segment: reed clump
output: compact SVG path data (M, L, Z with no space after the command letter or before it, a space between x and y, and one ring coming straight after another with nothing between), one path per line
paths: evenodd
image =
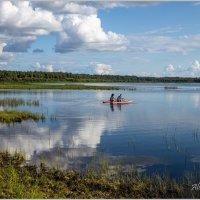
M3 98L5 99L0 99L0 106L6 106L15 107L23 105L32 106L37 106L38 108L39 104L39 100L28 100L13 98Z
M39 121L41 119L43 122L45 118L45 117L42 113L42 115L37 114L39 113L34 113L25 111L9 110L3 110L5 111L0 111L0 122L10 124L10 123L19 122L23 122L21 121L31 119L35 121Z
M175 90L179 88L176 86L165 86L164 89L167 90Z
M6 84L0 84L0 89L21 89L26 90L45 89L51 89L74 90L118 90L122 89L120 87L110 86L101 86L83 85L49 85L45 85L41 83L42 84L22 83L8 83Z
M109 173L106 173L105 168L100 172L93 169L88 170L87 172L82 174L75 171L54 169L55 168L50 168L43 163L38 167L34 165L28 165L24 164L24 157L18 153L12 155L7 152L0 152L0 198L200 198L200 192L198 191L192 190L192 178L188 179L182 179L182 181L173 180L163 177L157 175L153 176L142 176L137 173L128 173L124 175L119 173L114 176L110 176Z

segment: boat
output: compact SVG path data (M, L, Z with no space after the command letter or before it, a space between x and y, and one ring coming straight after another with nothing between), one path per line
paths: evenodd
M130 104L134 102L131 100L118 102L116 101L112 102L108 100L109 101L104 101L101 103L112 104Z

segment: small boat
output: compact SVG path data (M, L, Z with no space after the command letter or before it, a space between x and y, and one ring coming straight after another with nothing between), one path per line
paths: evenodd
M132 100L126 101L117 102L117 101L112 102L108 100L109 101L104 101L101 103L114 104L130 104L134 102Z

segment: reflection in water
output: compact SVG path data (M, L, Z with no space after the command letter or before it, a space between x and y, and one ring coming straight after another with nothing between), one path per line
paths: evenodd
M200 94L198 93L193 93L195 94L191 94L191 98L193 102L195 108L198 108L199 106L200 98Z
M121 104L117 104L118 109L121 111L122 104L121 106Z
M115 104L110 104L110 108L113 113L115 109L115 107L119 108L117 109L121 111L122 107L122 104L118 104L114 105ZM124 106L124 105L123 104L123 106Z
M113 113L114 110L114 105L112 104L110 104L110 108Z
M168 103L171 104L173 103L174 99L174 95L171 91L171 93L167 93L166 98Z
M0 150L7 150L11 152L18 150L26 154L27 159L33 162L39 162L41 159L51 164L52 163L58 165L58 161L58 160L62 161L59 164L61 167L66 168L71 167L77 164L80 160L82 164L85 161L89 161L96 153L96 148L100 141L101 136L106 130L118 129L122 125L123 119L122 115L118 120L112 122L107 120L107 116L101 115L93 115L91 118L86 116L81 118L80 114L76 113L77 117L71 116L68 111L69 116L57 117L57 121L51 121L44 124L36 123L32 121L27 121L20 124L18 123L12 126L8 126L4 124L0 124Z
M73 169L80 170L84 169L89 162L91 162L92 158L96 155L96 149L91 148L87 147L77 148L68 148L62 147L64 148L55 147L49 151L44 151L36 153L32 156L31 161L32 162L38 164L36 165L40 164L41 161L45 161L45 163L49 165L49 166L62 168L63 169Z
M0 149L13 152L17 149L25 153L28 159L32 162L38 163L42 160L54 166L59 166L63 168L84 168L85 165L105 153L112 163L118 163L124 167L124 171L134 165L141 171L147 171L166 170L171 173L176 173L176 165L179 169L178 172L182 173L186 170L193 170L192 164L198 162L199 154L199 138L198 134L200 114L199 94L173 91L156 92L126 91L126 95L127 99L137 99L137 104L131 105L105 105L101 103L110 95L110 91L79 91L46 90L42 91L7 91L1 92L2 97L15 97L27 99L37 96L41 104L39 108L26 108L22 106L20 109L28 109L35 112L45 112L47 119L45 123L36 123L32 121L23 122L9 127L0 123ZM49 120L50 116L55 116L55 121Z

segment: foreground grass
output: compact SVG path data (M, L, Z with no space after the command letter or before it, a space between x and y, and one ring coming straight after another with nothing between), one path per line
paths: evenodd
M52 169L47 167L42 163L39 169L34 165L29 166L24 164L24 157L18 153L11 155L7 152L0 152L0 198L191 198L200 197L200 192L193 190L191 190L192 186L191 178L179 182L158 176L149 177L147 176L140 176L138 173L123 175L118 174L114 176L108 175L105 170L101 171L95 171L91 169L84 174L73 171L63 171L56 169Z
M69 89L76 90L74 89L81 90L117 90L121 89L119 87L107 86L95 86L77 85L51 85L37 84L19 83L1 83L0 85L0 89Z
M18 122L22 122L24 120L33 119L35 121L39 121L40 119L43 120L45 119L44 115L40 115L36 113L28 112L24 111L10 110L3 110L5 111L0 111L0 122L9 124L11 123Z

